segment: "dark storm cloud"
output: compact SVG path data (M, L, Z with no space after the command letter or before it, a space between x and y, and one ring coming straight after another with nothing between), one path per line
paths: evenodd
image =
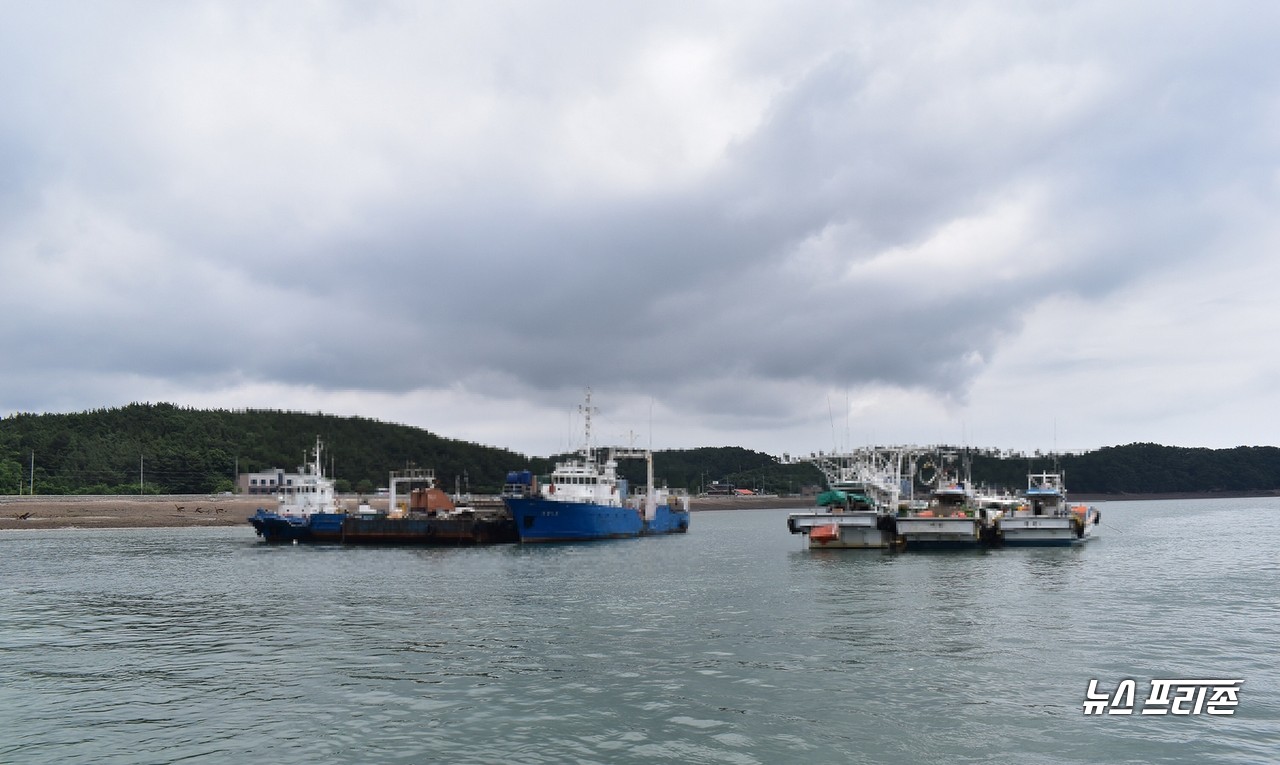
M337 3L298 18L288 6L220 4L142 12L133 5L63 23L53 11L24 10L0 36L0 93L11 106L1 119L0 263L19 292L10 306L20 319L0 331L0 353L25 365L0 386L0 402L36 401L24 388L43 374L79 377L86 407L98 376L212 390L259 384L390 394L458 386L482 395L556 401L585 384L662 398L670 409L766 427L813 411L815 392L881 386L960 402L1037 305L1057 296L1096 302L1211 258L1222 242L1266 237L1240 233L1234 212L1275 202L1277 74L1267 68L1275 11L1154 5L1028 9L1016 5L802 4L788 10L651 7L619 13L570 3L507 18L481 8ZM569 34L573 17L599 33Z

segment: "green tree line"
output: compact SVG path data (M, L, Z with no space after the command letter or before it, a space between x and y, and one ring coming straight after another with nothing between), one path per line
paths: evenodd
M236 475L280 468L292 472L305 462L317 435L326 443L325 472L334 477L339 491L368 493L387 482L389 471L411 467L433 468L444 486L488 494L499 491L509 470L550 471L558 457L531 457L502 448L442 437L423 429L356 417L270 410L203 410L164 404L134 404L71 414L15 414L0 420L0 493L75 494L175 494L233 491ZM1280 447L1186 448L1136 443L1077 454L1025 456L959 449L976 483L1015 489L1024 488L1028 472L1063 471L1072 493L1135 494L1167 492L1264 491L1280 490ZM805 486L822 486L821 472L806 462L783 462L770 455L738 447L709 447L655 452L655 474L661 484L698 492L714 481L773 494L797 493ZM644 462L627 459L619 469L634 486L644 483Z
M438 436L423 429L355 417L266 410L201 410L165 404L135 404L72 414L15 414L0 421L0 493L34 492L38 494L167 494L208 493L233 490L237 475L279 468L291 473L305 463L318 435L325 444L324 471L335 478L337 490L368 492L386 485L389 471L409 467L432 468L447 487L466 482L473 491L499 491L508 470L536 467L529 458L512 451Z
M977 452L971 454L974 483L1018 489L1025 488L1027 474L1037 472L1063 472L1068 490L1073 493L1104 494L1137 494L1191 492L1267 492L1280 489L1280 448L1269 446L1243 446L1225 449L1175 447L1148 443L1133 443L1128 445L1112 446L1077 454L1014 456Z

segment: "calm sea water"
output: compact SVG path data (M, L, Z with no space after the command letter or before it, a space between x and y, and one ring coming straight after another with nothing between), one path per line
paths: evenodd
M1102 537L1079 549L893 555L858 551L810 552L784 528L786 511L701 512L686 536L570 545L423 550L264 546L250 529L0 531L0 762L9 763L739 763L1228 763L1275 762L1280 752L1280 500L1109 502L1103 508ZM1089 678L1108 690L1133 677L1142 695L1151 678L1244 678L1235 716L1085 716L1081 709Z

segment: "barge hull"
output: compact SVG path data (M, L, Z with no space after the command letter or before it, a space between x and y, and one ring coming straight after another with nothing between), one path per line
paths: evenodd
M905 549L968 549L980 547L982 543L982 523L980 519L966 517L944 518L898 517L897 522L897 533Z
M308 543L329 544L451 546L505 543L519 540L514 523L510 518L395 518L381 517L365 518L339 514L315 514L305 519L284 517L269 513L260 513L248 519L266 543Z
M1085 526L1082 520L1074 518L1056 517L1016 517L1002 518L998 522L1000 544L1009 547L1031 546L1040 547L1052 546L1057 547L1072 546L1084 543L1092 537L1092 525Z

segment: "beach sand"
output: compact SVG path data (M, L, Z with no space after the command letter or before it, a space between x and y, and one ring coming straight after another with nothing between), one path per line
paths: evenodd
M246 520L259 506L274 506L270 497L171 496L10 496L0 497L0 529L103 528L182 527L193 526L226 526L246 524Z

